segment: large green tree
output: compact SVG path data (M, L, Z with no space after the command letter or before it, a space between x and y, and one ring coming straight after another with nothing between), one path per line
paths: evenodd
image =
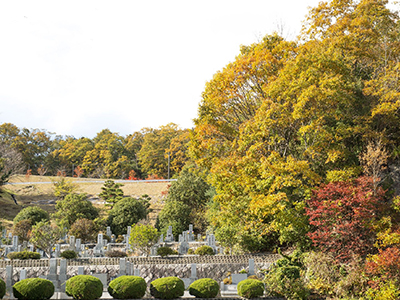
M75 221L79 219L85 219L94 220L99 216L99 212L97 208L89 201L86 194L69 194L63 199L58 201L55 207L56 211L53 216L61 228L65 227L69 229Z
M194 230L198 233L204 233L206 226L205 213L206 205L210 200L209 190L211 189L210 185L201 177L188 168L184 168L177 178L177 181L172 182L168 191L168 195L165 204L158 217L158 228L165 233L168 227L172 226L174 235L177 236L184 230L188 230L189 224L193 224Z
M137 223L141 220L146 218L151 210L150 209L149 197L147 195L143 195L141 198L137 199L131 197L127 197L123 198L117 202L109 212L108 217L108 224L111 228L112 232L117 235L124 235L127 231L127 227Z
M275 244L300 243L304 246L309 242L305 236L309 227L304 208L313 188L333 176L347 178L357 176L361 172L359 156L370 140L381 140L392 151L399 145L397 125L398 121L397 97L399 88L398 65L399 20L396 14L387 9L387 1L374 1L370 0L354 1L340 1L322 2L311 11L298 43L290 43L275 35L265 37L260 43L242 49L235 61L216 74L206 87L192 134L191 150L198 164L209 169L211 182L217 190L216 207L211 215L211 224L218 228L229 225L232 219L238 218L241 222L238 231L238 237L252 236L254 241L275 237Z
M137 155L143 172L148 175L157 175L158 177L167 178L168 176L168 154L170 157L170 162L174 160L175 154L174 149L169 149L172 141L185 132L182 130L174 123L170 123L164 126L161 126L157 129L153 129L149 128L144 134L144 138L142 146ZM177 173L176 168L170 168L170 177Z

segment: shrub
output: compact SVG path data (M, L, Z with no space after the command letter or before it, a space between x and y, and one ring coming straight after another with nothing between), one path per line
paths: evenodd
M189 287L189 293L197 298L215 298L217 295L219 291L219 285L215 280L208 278L204 278L194 281Z
M31 224L34 225L39 222L42 221L49 221L49 216L48 212L44 210L37 206L29 206L27 207L22 209L15 217L13 221L14 225L21 221L27 219L31 220Z
M166 277L164 278L160 278L155 280L150 283L150 292L153 297L160 299L172 299L177 298L184 295L185 286L182 280L176 277Z
M255 279L245 279L247 280L240 281L237 286L237 291L239 296L249 299L263 296L264 292L264 286L263 282L260 281Z
M110 282L108 289L109 294L115 299L137 299L142 298L145 294L147 286L145 281L143 278L136 276L120 276Z
M178 253L178 252L168 247L159 247L157 250L157 255L161 255L159 256L163 257L170 255L177 255Z
M300 252L296 251L291 254L292 255L287 256L280 253L284 258L278 260L265 277L265 280L267 292L276 297L285 297L289 299L308 299L311 291L306 286L306 284L302 275L304 267L303 262L303 256Z
M10 260L19 259L23 260L30 259L40 259L40 255L39 253L25 250L24 251L16 252L12 252L7 255L7 256Z
M215 254L213 248L209 246L205 245L202 246L196 249L194 253L197 255L213 255Z
M193 255L194 254L194 250L191 248L189 248L187 254L189 255Z
M125 251L119 250L112 250L105 252L105 256L108 257L127 257L127 253Z
M76 256L78 256L76 252L72 250L64 250L66 251L61 252L60 256L63 258L68 259L73 259L78 257Z
M29 279L24 279L14 284L13 289L13 293L16 298L20 300L40 300L49 299L53 296L54 292L54 287L53 283L49 280L40 278L27 278Z
M99 278L89 275L79 275L72 277L66 281L66 287L65 285L66 294L74 299L90 300L99 299L102 295L103 290L103 286Z
M0 278L0 298L1 300L4 296L6 292L6 285L4 281Z
M97 236L97 234L98 230L97 230L95 222L91 220L84 218L80 218L75 221L71 226L69 233L71 235L81 239L82 243L86 243L93 242Z

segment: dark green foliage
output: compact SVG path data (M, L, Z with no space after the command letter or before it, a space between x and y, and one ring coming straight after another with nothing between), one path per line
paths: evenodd
M164 206L157 217L157 222L156 226L159 230L165 234L169 226L172 226L172 232L175 237L179 236L179 234L188 229L190 222L190 217L191 210L190 206L180 201L172 200L167 200Z
M129 197L119 200L109 212L108 223L111 228L112 232L117 235L121 235L126 233L127 227L132 225L147 217L147 216L150 211L149 205L150 207L149 198L141 198L137 199Z
M127 253L125 251L117 250L113 250L105 252L105 256L108 257L127 257Z
M260 280L254 279L247 279L239 282L237 287L238 295L240 296L248 299L262 297L264 293L264 284Z
M199 255L215 255L213 248L209 246L205 245L202 246L198 248L194 251L194 254Z
M89 275L79 275L72 277L66 281L65 291L67 295L72 297L77 300L90 300L99 299L102 295L103 290L103 286L99 278Z
M177 255L178 253L178 252L169 247L159 247L157 250L157 255L161 255L159 256L164 257L170 255Z
M42 300L49 299L53 296L55 288L53 284L50 280L39 278L29 278L20 281L14 284L13 289L13 294L17 299L22 300Z
M196 233L200 233L204 231L206 223L204 209L210 198L209 191L210 187L203 179L187 169L183 169L176 181L171 183L165 205L159 214L157 227L161 232L165 233L170 225L172 226L174 236L178 236L183 231L188 229L189 224L193 224L194 230Z
M78 257L76 256L78 256L76 252L72 250L66 250L62 252L61 252L60 256L63 258L68 259L74 259Z
M194 296L197 298L215 298L219 292L219 285L215 280L208 278L203 278L195 281L189 286L189 291L190 295Z
M11 252L6 256L11 260L18 259L22 260L33 259L40 259L40 255L39 253L25 250L24 251L16 252Z
M13 221L14 225L23 220L27 220L27 219L31 220L31 224L34 225L39 222L42 221L49 221L49 213L37 206L28 206L30 207L23 208L15 217Z
M280 297L285 297L289 299L308 299L310 292L303 280L302 273L304 268L303 257L300 251L296 251L289 255L284 255L280 253L284 258L278 260L265 277L266 288L267 292L273 296Z
M137 299L142 298L145 294L147 286L145 281L143 278L136 276L120 276L110 282L108 289L109 294L115 299Z
M3 279L0 278L0 298L1 300L4 296L6 292L6 285Z
M120 187L124 186L120 183L116 183L112 180L106 180L103 187L101 187L102 191L99 195L99 197L103 199L106 203L105 205L110 207L113 208L113 207L119 200L123 199L124 195L122 190Z
M150 292L153 297L160 299L172 299L180 297L184 295L185 286L182 280L176 277L166 277L164 278L160 278L155 280L150 283Z
M68 194L64 199L57 201L56 207L55 207L57 211L54 215L59 224L68 228L79 219L87 219L92 220L96 219L99 215L98 209L92 205L92 204L87 198L87 194Z

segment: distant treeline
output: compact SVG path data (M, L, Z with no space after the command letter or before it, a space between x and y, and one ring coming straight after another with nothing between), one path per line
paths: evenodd
M89 177L96 178L128 178L132 179L163 178L172 177L179 172L188 159L186 154L189 140L189 129L180 129L176 124L171 123L156 129L150 128L144 128L125 137L106 129L102 130L92 139L84 137L78 138L71 136L61 136L43 129L35 129L19 128L11 123L3 123L0 127L0 159L6 170L10 170L15 174L30 174L37 175Z

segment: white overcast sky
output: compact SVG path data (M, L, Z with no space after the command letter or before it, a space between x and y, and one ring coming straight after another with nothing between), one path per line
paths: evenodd
M293 40L298 33L310 6L316 6L320 0L209 0L115 1L33 1L3 0L0 4L0 123L10 122L21 128L39 128L58 134L92 138L103 129L107 128L124 136L146 127L157 128L172 122L183 128L192 127L206 82L239 54L240 45L252 44L284 25L284 35Z

